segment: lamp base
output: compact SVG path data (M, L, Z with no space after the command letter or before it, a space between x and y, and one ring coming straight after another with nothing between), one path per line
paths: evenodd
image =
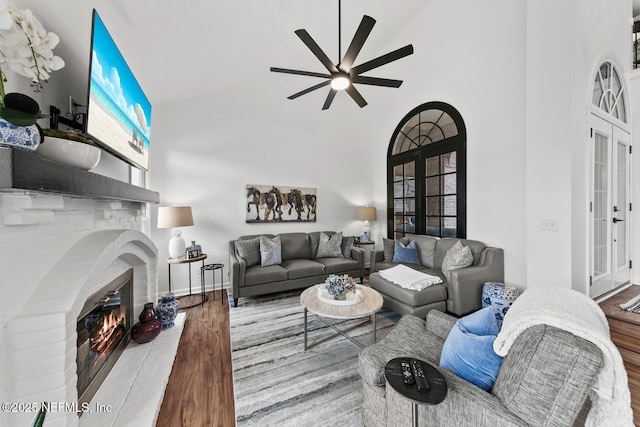
M185 241L181 236L181 231L175 229L173 233L173 237L169 243L169 257L173 259L180 258L184 258L186 251L186 245Z

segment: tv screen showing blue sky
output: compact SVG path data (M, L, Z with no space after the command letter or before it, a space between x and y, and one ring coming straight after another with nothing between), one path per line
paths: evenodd
M94 11L93 33L87 128L88 133L109 149L137 166L148 169L148 157L151 125L150 121L152 108L150 103L98 14Z

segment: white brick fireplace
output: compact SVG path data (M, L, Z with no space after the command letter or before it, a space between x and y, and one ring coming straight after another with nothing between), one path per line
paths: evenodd
M25 191L19 192L0 192L0 289L3 293L0 308L0 402L73 402L77 400L76 379L76 321L87 298L131 267L134 271L134 317L139 314L144 303L157 300L157 248L144 232L147 226L146 203L109 200ZM73 411L48 413L45 426L78 426L78 417ZM34 413L0 413L0 425L30 425Z

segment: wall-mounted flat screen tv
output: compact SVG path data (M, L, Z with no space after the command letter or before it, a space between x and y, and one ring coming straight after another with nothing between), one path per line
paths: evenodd
M93 10L92 36L88 94L86 132L104 148L111 153L137 167L148 170L149 166L149 155L152 106L126 62L97 12Z

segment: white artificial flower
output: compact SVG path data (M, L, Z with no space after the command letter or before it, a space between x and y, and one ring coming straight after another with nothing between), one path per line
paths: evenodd
M8 68L23 76L30 78L33 86L37 92L42 88L42 83L48 80L51 72L63 68L65 64L63 60L54 54L53 50L60 42L59 37L54 33L46 31L41 23L29 9L21 10L14 7L4 0L0 0L0 70L3 74ZM0 80L0 85L4 84Z

